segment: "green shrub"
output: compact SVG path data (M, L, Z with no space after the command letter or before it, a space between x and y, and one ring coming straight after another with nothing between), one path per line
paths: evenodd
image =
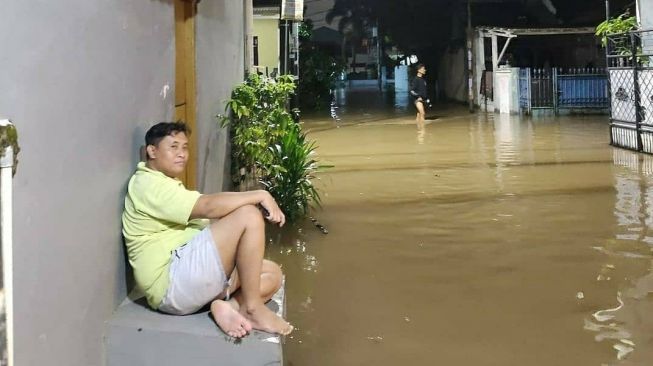
M620 34L629 32L638 28L638 25L636 17L630 16L629 11L625 13L620 15L616 18L612 18L604 21L597 26L595 34L600 37L603 47L607 46L608 39L607 36L613 34ZM630 52L630 48L626 48L625 51Z
M246 81L235 88L230 99L227 103L227 111L232 113L228 116L219 116L222 126L230 125L232 137L232 177L234 182L241 190L254 188L247 182L255 182L261 185L272 194L290 222L307 215L311 205L320 203L320 197L312 182L319 165L314 158L315 148L314 142L308 141L304 132L288 110L288 100L294 94L295 85L291 76L283 75L274 79L253 74Z
M629 32L639 29L640 27L635 16L630 16L629 10L617 17L604 21L597 26L595 34L600 37L603 47L609 47L607 51L614 55L627 56L627 61L632 61L635 56L635 62L645 66L650 64L651 58L647 56L642 56L643 51L641 45L635 44L635 49L633 50L633 45ZM609 35L619 35L616 37L612 38L610 46L608 43ZM621 58L617 62L623 65L625 58ZM635 55L633 55L634 50Z

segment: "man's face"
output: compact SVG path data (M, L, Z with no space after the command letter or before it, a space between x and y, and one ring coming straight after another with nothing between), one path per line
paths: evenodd
M426 68L424 67L422 67L418 69L418 72L423 75L427 74L426 73Z
M177 132L162 139L157 146L151 145L146 146L149 159L148 164L151 168L162 172L169 177L179 177L184 170L189 157L188 146L188 140L184 132Z

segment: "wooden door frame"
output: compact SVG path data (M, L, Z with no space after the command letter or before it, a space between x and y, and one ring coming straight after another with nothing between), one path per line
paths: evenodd
M189 158L184 175L182 179L188 189L196 189L197 185L197 156L199 151L197 141L197 110L196 101L197 97L196 84L196 35L195 18L197 14L197 0L174 0L175 38L175 92L180 87L177 84L177 63L179 62L180 52L177 48L177 37L182 36L184 40L183 60L185 100L185 122L192 132L189 136ZM177 28L178 16L183 13L183 22L182 35ZM175 103L175 108L179 107Z

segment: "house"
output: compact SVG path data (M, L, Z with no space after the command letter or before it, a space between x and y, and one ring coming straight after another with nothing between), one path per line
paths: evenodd
M14 364L85 366L106 364L105 335L107 322L118 305L125 299L129 287L122 242L120 216L126 184L138 161L145 131L155 122L182 119L193 127L190 172L185 179L187 184L202 191L220 191L228 184L227 133L219 128L215 116L222 111L234 85L242 81L246 71L247 13L252 1L216 0L107 1L87 0L61 0L53 2L6 2L0 14L0 86L0 119L9 118L17 126L21 148L17 173L14 179L14 331Z
M280 21L280 6L259 6L254 3L253 28L253 42L254 46L253 57L253 62L254 66L259 73L266 75L275 75L279 73L280 63L281 42Z
M253 0L253 41L254 45L253 56L255 69L260 74L266 75L289 74L299 76L299 25L303 18L304 0Z

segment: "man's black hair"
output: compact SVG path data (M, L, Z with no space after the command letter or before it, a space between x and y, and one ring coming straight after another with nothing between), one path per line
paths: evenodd
M145 136L145 142L146 146L153 145L158 146L159 142L167 136L171 136L177 133L182 132L188 136L191 132L189 128L185 123L181 122L160 122L150 128L147 132Z
M424 65L426 64L420 63L419 63L416 68L416 70L415 68L416 72L420 69L426 66Z

